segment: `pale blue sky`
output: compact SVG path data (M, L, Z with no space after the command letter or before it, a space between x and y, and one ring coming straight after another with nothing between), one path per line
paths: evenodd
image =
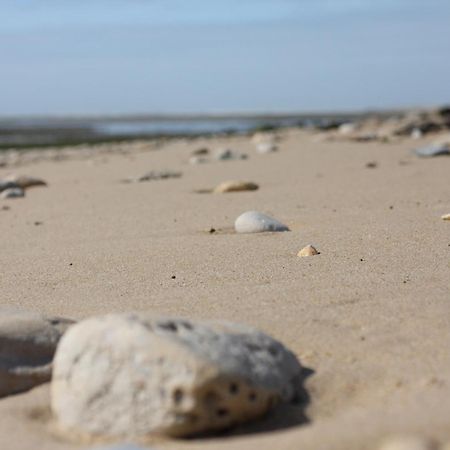
M450 103L450 0L74 0L0 0L0 82L0 115L43 114L107 114L159 112L309 111L376 108Z

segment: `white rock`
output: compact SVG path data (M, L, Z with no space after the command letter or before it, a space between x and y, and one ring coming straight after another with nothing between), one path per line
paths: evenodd
M261 142L257 144L256 147L257 152L261 154L265 154L269 153L276 152L278 149L277 145L272 142Z
M72 321L66 319L42 316L36 313L18 311L0 310L0 396L9 395L23 391L50 380L52 360L59 339Z
M277 220L265 214L255 211L247 211L238 217L235 222L235 228L236 232L241 233L249 233L266 232L270 231L275 232L289 231L289 228L285 225Z
M221 183L212 191L215 193L227 193L231 192L252 191L256 190L260 187L256 183L243 181L234 180L230 180Z
M437 450L437 448L433 441L423 437L415 436L399 436L388 439L380 448L380 450Z
M450 221L450 213L448 214L442 215L441 218L443 220Z
M1 194L0 193L1 198L5 199L12 198L18 198L23 197L25 196L25 192L22 188L18 187L12 187L14 188L10 188L3 190Z
M223 429L261 416L277 403L292 401L300 391L301 367L295 356L280 343L262 332L244 326L227 323L198 323L180 319L157 318L141 313L110 315L88 319L73 326L63 337L56 352L51 389L51 407L61 429L87 437L93 435L119 439L134 439L151 434L175 436L188 436L203 432Z
M340 125L339 124L338 131L339 133L345 135L351 134L355 132L357 130L357 126L355 123L349 122L348 123L344 123Z

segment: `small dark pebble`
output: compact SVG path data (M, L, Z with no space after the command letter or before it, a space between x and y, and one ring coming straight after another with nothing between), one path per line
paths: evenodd
M210 228L209 233L212 234L216 232L216 229L214 228Z
M10 206L4 205L3 207L2 205L2 210L6 210L4 211L10 210Z
M361 262L365 261L362 257L360 260Z
M69 263L69 266L73 266L73 263Z
M43 224L43 222L39 221L35 221L34 224L35 226L39 226Z
M388 209L393 210L394 208L394 206L392 205L388 207L390 208Z
M370 161L372 162L367 162L365 166L367 167L365 168L376 168L378 165L378 163L374 161Z
M172 279L176 279L176 276L174 275L170 278Z

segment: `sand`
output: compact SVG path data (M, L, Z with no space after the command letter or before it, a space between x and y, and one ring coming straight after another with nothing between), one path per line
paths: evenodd
M12 209L0 210L1 254L1 306L10 306L78 319L108 312L147 310L166 315L239 321L259 327L289 346L307 369L305 386L309 399L305 407L289 406L260 422L214 438L156 443L157 448L270 450L277 449L375 449L388 435L410 433L432 437L442 443L450 440L450 224L440 217L450 211L450 158L418 159L410 150L428 140L391 143L320 142L304 130L283 131L278 153L259 155L248 137L238 137L172 141L155 150L57 162L36 162L13 170L46 179L50 186L28 190L26 198L1 201ZM5 450L59 449L86 448L52 435L48 412L48 385L0 400L0 449ZM235 234L232 229L235 218L245 210L259 210L289 225L290 233ZM204 146L214 149L226 146L249 154L249 159L193 165L187 163L192 150ZM261 185L258 191L223 194L197 194L195 190L210 189L228 179L244 179ZM162 168L183 172L182 178L123 185L122 179ZM321 255L305 258L296 257L299 250L311 243L317 247ZM377 161L376 168L366 168L366 162ZM12 171L3 167L0 177Z

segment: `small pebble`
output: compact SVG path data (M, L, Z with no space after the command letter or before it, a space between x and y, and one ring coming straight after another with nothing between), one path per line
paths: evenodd
M441 219L446 221L450 221L450 214L446 214L442 216L441 215Z
M388 439L379 449L382 450L437 450L437 447L434 442L428 439L423 437L413 436L402 436Z
M0 194L2 199L13 198L18 198L23 197L25 196L25 192L22 188L16 187L18 188L9 188L5 190Z
M192 154L194 156L199 156L206 155L210 153L209 149L205 147L201 147L203 148L199 148L193 151Z
M248 233L267 232L269 231L274 232L278 232L289 231L289 228L285 225L277 220L260 212L254 211L247 211L238 217L235 222L235 229L237 233Z
M365 166L367 168L377 168L378 164L378 163L374 161L369 161L371 162L367 162Z
M256 145L256 149L258 153L263 154L272 153L277 151L278 149L278 147L272 142L261 142Z
M208 159L204 157L200 156L192 156L189 160L189 164L194 165L207 163L208 161Z
M315 247L311 245L307 245L307 246L300 250L297 255L299 257L307 257L316 255L320 254Z
M232 160L247 159L247 155L245 154L240 153L230 149L221 149L216 152L214 156L216 160L223 161L228 160Z
M220 184L215 188L213 192L216 193L242 192L243 191L253 191L258 189L260 187L256 183L243 181L229 180L231 181L226 181Z

